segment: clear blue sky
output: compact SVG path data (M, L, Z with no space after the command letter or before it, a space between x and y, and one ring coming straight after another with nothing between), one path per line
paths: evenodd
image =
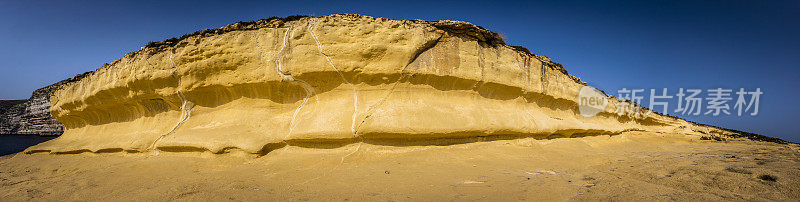
M241 1L133 1L127 2L105 1L0 1L0 99L25 99L34 90L82 72L90 71L136 50L150 41L159 41L203 29L215 28L238 21L255 20L272 16L354 13L395 19L458 20L471 22L502 34L508 44L528 47L534 53L545 55L564 65L570 73L611 94L622 88L669 88L672 92L680 88L762 88L759 116L682 116L690 120L777 137L796 142L800 141L800 105L800 89L800 1L621 1L607 2L573 1L510 2L500 1L399 1L392 3L376 1L283 1L271 2Z

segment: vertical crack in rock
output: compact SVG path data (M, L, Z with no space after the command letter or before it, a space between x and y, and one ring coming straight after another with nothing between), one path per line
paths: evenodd
M531 57L526 54L523 54L523 67L526 72L526 81L525 85L529 90L531 80L531 76L530 67ZM529 109L528 110L529 104L527 98L525 98L524 94L528 91L527 89L523 91L523 109L527 115L531 118L531 126L532 124L535 128L536 126L536 120L535 116L531 113Z
M485 81L485 60L484 51L480 44L481 43L477 43L478 52L479 56L478 57L479 61L479 65L481 69L481 79L480 81L481 83Z
M340 70L335 66L330 57L323 52L321 44L317 36L313 31L314 28L319 21L314 21L308 25L307 30L315 41L318 50L321 55L323 55L332 68L338 73L342 80L346 83L351 87L353 91L354 109L351 122L351 131L354 137L361 139L355 150L342 157L339 163L328 172L332 172L342 165L345 159L358 151L364 142L362 137L357 133L356 126L356 119L358 111L358 96L356 87L352 83L348 81ZM324 172L323 174L317 177L308 180L298 184L288 186L286 190L290 190L293 186L305 184L321 178L327 175L327 172Z
M179 89L178 89L177 94L181 100L182 104L180 108L181 110L181 115L178 123L167 133L161 136L153 142L150 148L154 150L155 154L158 155L159 153L157 145L163 138L175 132L183 123L189 119L191 115L191 111L194 106L194 103L188 100ZM177 69L174 63L173 59L173 55L174 54L170 53L169 60L171 65L173 69L172 75L176 77L178 81L178 86L177 88L180 88L180 77L177 72Z
M523 67L526 72L526 84L525 82L526 88L530 89L530 82L531 77L530 72L530 65L531 57L526 54L523 55L524 60Z
M401 75L398 79L392 86L386 94L386 95L382 97L379 101L371 106L369 106L366 112L366 115L362 121L360 121L356 129L357 132L361 127L372 115L377 107L387 100L390 95L394 92L397 87L402 81L406 77L401 70Z
M290 74L284 74L282 67L282 59L285 55L287 44L289 40L290 32L293 34L293 28L289 25L284 33L283 42L282 46L275 61L276 65L276 69L277 73L281 76L282 80L293 83L301 87L306 91L306 95L302 102L296 109L293 114L289 124L289 130L287 134L282 141L288 145L286 141L291 135L293 131L294 126L296 125L295 122L297 116L302 109L307 103L311 96L316 94L313 88L307 82L300 80L296 79Z
M182 117L178 124L174 127L166 134L168 135L172 133L176 130L186 121L191 117L191 111L194 106L194 103L188 100L179 89L177 93L179 97L180 97L182 101L182 105L181 107L182 111L181 116Z
M284 34L282 46L275 61L276 65L276 72L281 76L282 80L283 81L287 81L289 82L294 81L294 77L289 73L290 74L284 74L283 71L282 66L282 62L283 54L285 53L285 49L287 45L288 41L289 33L292 29L292 27L287 27L285 32ZM257 37L256 40L258 40ZM260 45L259 48L260 50Z
M334 64L329 56L323 52L321 44L318 38L313 30L318 22L319 21L315 21L307 26L307 30L313 38L316 44L318 50L321 55L323 55L332 68L339 74L343 81L349 85L352 89L353 93L354 105L354 111L352 116L351 127L351 131L355 137L359 137L356 130L355 126L358 109L358 96L356 87L352 83L347 80L343 74Z
M367 114L364 118L359 124L356 129L360 129L363 124L370 118L377 108L385 102L391 94L393 94L398 85L403 82L404 79L409 75L406 71L409 66L421 55L436 46L442 39L445 35L440 35L436 39L425 43L414 55L400 71L400 76L396 82L391 87L386 95L382 97L379 101L368 108L366 114Z
M546 75L546 68L545 70L546 65L545 65L544 61L541 61L541 74L540 81L542 88L542 94L546 94L547 92Z
M323 55L332 68L338 73L342 80L346 83L352 88L353 94L354 109L351 122L351 131L354 137L361 139L358 145L354 151L346 155L341 158L340 164L335 167L334 170L343 163L346 158L355 153L359 150L363 143L363 138L358 134L355 126L356 122L356 118L358 113L358 97L357 90L354 84L348 81L338 68L334 64L331 59L328 55L324 53L320 42L313 30L318 22L319 21L314 21L307 26L307 30L313 38L316 44L318 50L321 55Z
M481 77L479 82L478 80L473 87L472 89L476 90L483 86L484 85L485 77L485 62L484 58L483 49L480 44L480 41L476 46L478 54L477 60L478 58L478 64L481 70L480 75L481 73Z
M317 99L315 91L313 87L306 82L301 80L296 79L289 73L284 73L282 67L282 59L285 53L290 34L293 35L294 33L293 28L289 25L284 33L283 42L282 46L275 60L276 68L276 73L281 77L281 81L288 82L292 83L301 87L306 91L306 95L300 105L294 111L289 123L289 130L286 136L281 140L285 145L289 145L286 140L290 137L293 131L295 124L296 117L306 104L312 95ZM253 33L253 36L256 43L256 47L258 48L259 57L267 61L271 61L263 55L263 50L260 45L256 29ZM265 74L265 80L269 73Z
M295 121L297 116L302 109L308 101L311 96L315 94L314 89L307 82L300 80L295 79L291 74L284 74L282 67L282 58L284 57L286 50L285 52L289 38L289 33L291 30L293 35L293 29L290 25L284 34L284 38L282 47L276 59L277 69L278 74L282 77L282 80L294 83L302 87L306 91L306 95L302 103L298 107L293 114L289 124L289 131L284 139L284 141L289 138L292 132L295 125Z
M292 83L296 83L295 84L300 86L306 91L306 95L302 102L296 109L293 114L290 122L289 131L285 138L284 139L288 138L291 134L293 131L293 129L296 124L294 123L298 114L309 100L311 96L315 96L316 99L319 99L315 95L315 91L311 85L303 81L299 80L293 80Z

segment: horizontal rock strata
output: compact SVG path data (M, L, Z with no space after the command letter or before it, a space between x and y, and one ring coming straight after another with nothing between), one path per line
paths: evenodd
M65 127L50 115L50 93L64 83L60 82L58 83L35 90L30 98L26 100L4 100L0 101L0 135L16 134L35 135L43 135L45 136L62 134Z

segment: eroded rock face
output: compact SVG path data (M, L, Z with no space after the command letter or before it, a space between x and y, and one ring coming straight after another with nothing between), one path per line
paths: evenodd
M0 134L18 134L41 135L59 135L63 133L64 129L63 125L50 116L50 93L58 86L54 84L34 91L31 97L27 100L3 100L0 112Z
M285 145L320 144L339 144L358 141L379 144L420 144L439 139L463 138L568 137L618 133L623 131L638 130L691 134L709 128L654 113L638 118L615 115L615 100L596 116L587 118L579 115L576 100L578 92L585 84L545 57L505 45L496 34L467 23L451 21L429 22L414 20L401 21L355 15L331 15L319 17L274 18L247 24L239 23L213 31L205 31L165 42L155 43L93 72L78 80L61 86L52 95L50 113L67 128L61 137L31 148L28 153L46 152L59 153L91 152L202 151L221 153L236 150L260 154Z

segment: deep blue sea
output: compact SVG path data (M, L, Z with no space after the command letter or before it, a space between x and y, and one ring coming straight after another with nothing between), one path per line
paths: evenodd
M58 136L49 136L27 135L0 135L0 156L11 154L23 151L27 148L34 145L56 138Z

